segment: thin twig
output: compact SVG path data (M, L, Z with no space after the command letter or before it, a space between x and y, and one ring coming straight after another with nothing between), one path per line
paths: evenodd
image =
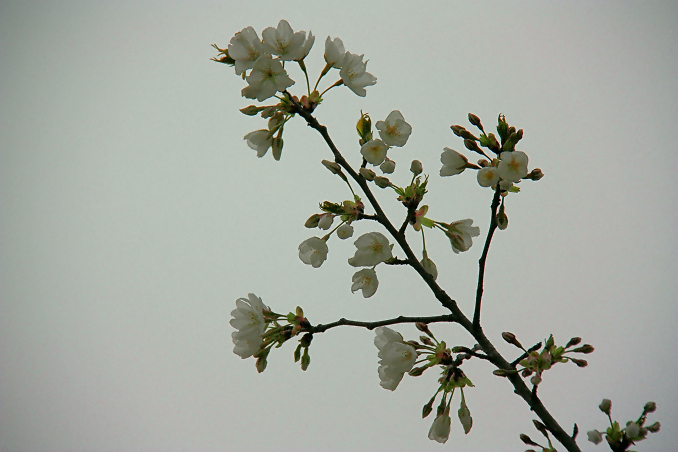
M454 315L448 314L444 315L425 317L409 317L401 316L391 319L377 321L371 322L350 320L343 318L337 321L327 324L320 324L310 328L308 331L312 333L321 333L331 328L339 326L354 326L366 328L370 330L380 326L390 325L404 323L415 323L419 322L429 324L427 323L446 322L455 322Z
M474 313L473 322L474 327L480 327L480 322L481 302L482 302L484 278L486 261L488 254L492 238L497 227L497 222L496 218L499 205L500 193L500 188L497 186L491 206L491 217L490 224L484 247L483 252L479 261L479 271L477 289Z

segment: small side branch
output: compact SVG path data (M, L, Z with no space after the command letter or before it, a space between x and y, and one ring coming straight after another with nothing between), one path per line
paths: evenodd
M321 324L309 328L308 331L312 333L322 333L329 329L340 326L353 326L362 327L371 330L377 327L395 324L408 323L415 323L419 322L429 324L427 323L446 322L455 322L455 316L451 314L446 315L423 317L412 317L400 316L395 318L371 322L349 320L344 318L334 322L325 325Z

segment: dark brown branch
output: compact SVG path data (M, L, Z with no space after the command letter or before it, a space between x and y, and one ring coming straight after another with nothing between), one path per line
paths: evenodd
M309 126L319 132L334 155L336 161L358 184L365 194L376 213L377 220L393 237L407 256L409 264L422 278L429 287L438 301L451 312L451 318L469 332L476 340L486 354L488 360L499 369L508 370L515 370L497 350L485 335L479 323L480 300L482 299L482 280L479 276L480 295L477 294L476 313L473 318L478 320L472 323L459 308L457 304L436 282L431 275L423 267L415 256L404 235L394 227L383 211L370 189L365 179L354 171L338 150L331 139L326 127L320 124L314 116L285 92L294 107L294 112L303 117ZM565 432L544 406L539 398L534 396L518 373L510 373L506 378L510 381L514 388L514 392L524 400L559 442L570 452L581 452L574 439ZM493 233L496 228L496 213L498 206L500 193L496 192L493 200L492 217L491 224L482 259L483 278L485 261ZM336 323L331 326L337 326L343 323Z
M480 322L481 302L482 302L484 278L486 261L488 254L492 238L497 227L497 211L499 206L500 194L500 188L497 186L491 206L491 217L490 224L484 247L483 252L479 261L479 271L476 298L473 321L474 327L480 327Z
M454 316L450 314L445 315L424 317L410 317L400 316L396 318L371 322L348 320L342 317L340 320L327 324L320 324L314 327L311 327L308 331L312 333L321 333L331 328L344 325L347 326L354 326L366 328L370 330L380 326L390 325L404 323L415 323L420 322L428 324L428 323L445 322L454 322L455 320Z

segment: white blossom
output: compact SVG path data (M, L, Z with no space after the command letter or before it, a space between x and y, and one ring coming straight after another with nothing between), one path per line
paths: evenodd
M230 325L238 331L232 332L232 339L235 345L234 353L240 356L244 359L251 356L258 351L263 341L262 335L264 332L266 324L263 314L263 310L267 309L260 298L250 292L248 299L240 298L236 300L236 309L230 314L234 317L230 321Z
M450 240L454 252L457 253L467 251L472 245L472 237L477 237L480 233L480 227L472 226L473 220L471 219L466 219L451 223L450 223L447 228L446 234Z
M277 28L269 27L262 32L263 41L263 45L266 51L273 55L278 55L282 61L291 61L301 59L303 53L306 36L306 32L302 31L295 33L287 21L283 19L279 21Z
M412 131L411 125L405 122L404 118L400 111L394 109L387 117L385 121L378 121L375 126L379 131L380 136L384 143L390 146L396 146L400 147L405 145Z
M637 423L633 422L629 422L626 426L625 430L626 436L627 438L633 440L631 439L637 438L640 434L640 427Z
M245 141L246 140L249 147L257 151L257 156L260 158L264 156L273 143L273 139L272 135L270 131L265 129L261 129L249 133L244 136Z
M451 427L451 419L448 412L447 408L444 413L436 417L430 429L428 436L429 440L434 440L440 443L445 443L449 438Z
M388 148L382 140L376 139L363 144L360 151L363 156L365 160L373 165L379 165L385 160Z
M332 67L340 69L342 67L345 54L346 54L342 40L340 38L336 38L332 41L328 35L325 44L325 50L324 57L327 64Z
M602 442L603 438L600 432L596 430L592 430L587 432L588 441L592 442L597 445Z
M444 151L441 155L441 162L444 164L440 171L440 176L450 176L460 174L465 170L468 160L465 156L450 148L446 147L445 146Z
M343 240L344 240L353 236L354 230L353 226L348 223L345 223L338 228L336 232L337 236L338 237Z
M362 97L366 97L366 92L365 87L376 84L377 78L365 71L367 62L363 62L364 55L357 55L346 52L344 56L340 73L343 83L356 94Z
M380 358L378 371L380 378L380 385L384 388L392 391L396 389L403 377L405 373L410 371L414 365L418 356L416 351L413 346L405 343L402 336L398 332L386 327L377 327L375 330L376 336L374 342L379 351L377 356Z
M321 229L326 230L330 228L332 224L334 219L333 215L329 214L322 214L319 221L318 226Z
M363 269L355 273L352 278L353 283L351 289L352 293L354 293L358 290L362 289L363 298L368 298L375 294L378 287L378 281L376 273L373 269L366 268L368 269Z
M356 267L371 267L391 258L392 254L388 239L382 234L378 232L371 232L363 235L357 239L354 243L357 248L355 255L347 261L350 265Z
M273 60L271 56L267 54L263 54L255 62L251 72L246 78L249 85L242 90L242 95L247 98L254 99L255 97L258 101L262 101L275 95L277 91L282 91L296 83L287 75L287 73L279 60Z
M514 182L518 182L528 174L528 158L526 154L520 151L513 151L511 152L502 152L500 155L500 161L497 169L500 177L504 180Z
M306 240L299 245L299 258L306 264L311 265L315 268L320 267L327 257L328 249L326 242L318 237L313 237Z
M477 174L477 179L479 184L484 187L489 187L495 185L499 180L499 174L496 167L487 166L480 169Z
M237 33L230 41L228 48L228 55L235 60L235 70L237 75L241 75L245 71L252 68L259 57L263 52L264 48L255 30L250 26Z

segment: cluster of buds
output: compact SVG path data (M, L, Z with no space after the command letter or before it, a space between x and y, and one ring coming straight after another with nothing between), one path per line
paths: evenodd
M461 366L465 360L470 359L476 352L463 346L448 348L445 342L437 340L426 324L417 322L416 326L424 335L420 336L420 341L411 341L407 342L423 357L419 362L424 364L413 368L407 373L411 376L421 376L427 369L437 366L441 367L441 375L438 380L439 386L434 395L422 409L422 417L425 418L430 415L438 395L442 392L443 395L436 411L436 416L429 432L429 439L444 443L448 440L451 427L450 406L455 390L459 389L461 393L461 400L458 412L458 417L465 433L468 434L471 429L473 421L465 399L463 388L474 386L471 381L462 371Z
M507 332L503 332L502 337L506 342L519 348L525 352L515 363L519 364L523 368L519 368L514 371L507 371L503 369L494 370L494 374L500 376L505 376L510 372L520 372L523 377L526 378L531 376L530 381L536 388L542 380L542 374L547 370L557 363L564 363L570 361L580 367L585 367L589 364L586 360L565 355L575 353L589 354L594 351L594 347L588 344L578 346L582 340L580 337L572 337L565 346L557 346L552 335L550 335L541 351L539 351L542 345L541 341L529 349L525 349L513 333Z
M615 452L621 452L626 451L637 442L647 438L648 433L655 433L659 431L661 426L659 422L646 426L647 414L654 412L656 409L656 402L649 402L645 404L641 416L635 421L628 421L623 429L618 421L612 421L611 414L611 408L612 402L608 399L604 399L599 406L600 410L607 415L610 425L605 432L605 437L611 449ZM588 440L597 445L603 441L603 433L597 430L587 431Z

